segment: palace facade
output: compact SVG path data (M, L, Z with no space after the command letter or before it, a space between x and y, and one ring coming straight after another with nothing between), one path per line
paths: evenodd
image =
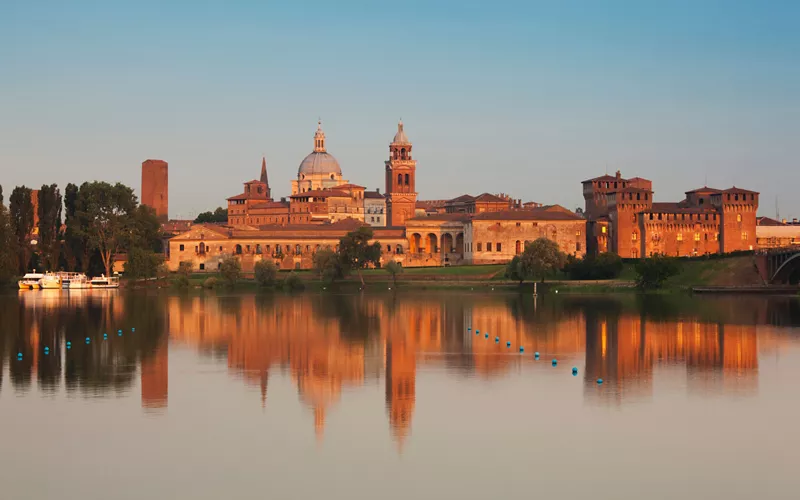
M756 249L756 216L760 193L735 187L723 190L706 187L685 192L686 198L679 202L654 202L652 181L637 177L626 179L617 171L615 176L606 175L583 181L586 224L586 246L591 253L612 251L624 258L638 258L658 254L674 256L693 256L751 250Z

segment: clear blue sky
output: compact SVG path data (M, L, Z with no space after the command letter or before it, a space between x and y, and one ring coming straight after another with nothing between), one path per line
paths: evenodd
M310 151L317 118L322 117L330 151L340 161L346 179L370 188L383 187L383 163L399 117L403 118L418 160L417 188L422 199L454 197L463 193L506 192L518 198L575 207L583 204L580 181L608 171L653 179L657 201L679 200L684 191L703 185L748 187L762 192L761 214L774 215L777 196L782 216L800 216L800 1L563 1L537 2L404 0L398 1L70 1L6 0L0 3L0 182L8 194L13 186L93 180L121 181L139 190L141 161L156 157L170 162L170 215L184 217L221 205L259 171L261 155L266 154L273 193L286 196L301 160Z

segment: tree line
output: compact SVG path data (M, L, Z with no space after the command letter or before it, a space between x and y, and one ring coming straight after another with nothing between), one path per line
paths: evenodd
M67 185L63 194L56 184L44 185L39 189L36 204L32 188L17 185L11 193L7 209L4 203L2 186L0 186L0 280L4 281L35 269L51 271L80 271L90 275L104 273L111 276L115 256L124 252L139 251L153 254L161 250L161 226L152 209L139 204L131 188L120 183L95 182Z

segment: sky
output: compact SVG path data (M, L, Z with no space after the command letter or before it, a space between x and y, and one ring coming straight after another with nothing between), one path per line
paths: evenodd
M451 198L466 193L507 193L515 198L575 208L584 205L580 182L607 172L653 179L656 201L680 201L685 191L705 185L723 188L735 185L761 192L760 215L800 218L800 29L800 2L788 1L501 1L230 1L0 0L0 180L7 197L13 186L102 180L129 184L139 193L141 161L153 157L169 161L170 216L183 219L224 204L226 198L242 192L242 183L257 177L265 154L274 197L287 196L301 160L312 151L317 119L322 118L329 152L339 160L346 180L383 190L384 161L399 118L415 148L419 199Z

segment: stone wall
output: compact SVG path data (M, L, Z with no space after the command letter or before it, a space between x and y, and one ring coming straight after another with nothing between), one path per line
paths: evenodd
M546 238L556 242L564 253L581 257L585 254L585 220L551 221L490 221L472 220L466 224L464 262L468 264L482 264L505 263L524 251L526 242L531 242L539 238Z

